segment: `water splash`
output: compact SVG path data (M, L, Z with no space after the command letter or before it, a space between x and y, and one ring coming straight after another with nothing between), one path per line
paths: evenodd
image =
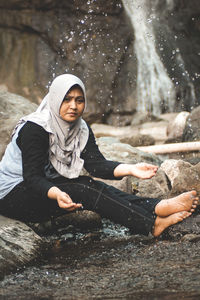
M169 77L165 68L156 51L154 31L152 25L153 20L157 17L154 11L151 15L148 15L147 10L147 4L148 0L123 0L124 6L131 20L135 33L135 51L138 63L137 80L137 89L138 111L151 111L153 114L158 115L163 112L163 108L169 112L174 112L176 95L174 86L172 81Z

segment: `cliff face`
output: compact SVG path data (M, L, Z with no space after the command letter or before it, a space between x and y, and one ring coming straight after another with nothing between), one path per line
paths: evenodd
M143 0L139 1L140 7L147 6L147 19L143 20L147 26L152 26L152 32L157 58L153 63L150 52L145 56L141 55L144 46L134 39L137 33L120 0L111 1L99 0L75 0L71 1L35 0L29 1L17 0L1 0L0 7L0 84L6 84L11 92L18 93L36 102L40 101L47 91L47 87L54 77L65 72L76 74L85 82L88 93L88 109L94 113L99 113L101 119L110 123L120 113L124 115L132 113L136 107L136 99L140 99L138 93L140 82L142 91L148 91L151 96L148 105L144 103L143 108L152 111L154 106L153 99L160 103L157 112L172 111L188 109L199 104L200 48L200 5L198 0L189 1L185 0ZM161 63L170 80L161 82L162 75L156 67ZM168 100L161 89L170 83L172 91ZM138 0L125 0L122 2L138 2ZM139 55L136 49L136 43L139 43ZM107 118L110 113L114 114L114 118ZM144 65L147 60L150 65ZM137 8L133 13L138 14ZM155 98L156 88L158 93ZM147 96L142 94L142 99ZM146 85L142 84L146 81Z
M157 50L174 85L176 93L176 110L189 110L200 104L200 91L199 87L200 83L200 2L196 0L189 1L185 0L155 1L151 0L151 5L155 8L159 15L159 19L154 21L154 25L156 36L156 40Z
M23 95L36 101L43 97L46 92L46 88L53 77L65 72L69 72L78 75L86 84L90 110L94 112L105 112L123 110L133 110L135 105L133 100L129 105L125 105L125 101L135 88L133 79L135 71L135 61L131 59L132 54L133 32L131 25L128 21L120 1L49 1L19 1L9 0L0 2L0 50L1 54L0 63L0 81L8 86L9 90Z

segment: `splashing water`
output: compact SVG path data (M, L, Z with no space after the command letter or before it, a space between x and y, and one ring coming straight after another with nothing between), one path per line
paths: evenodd
M166 71L164 66L160 59L160 58L156 51L154 34L151 22L158 17L154 14L151 14L149 18L147 11L147 4L148 0L123 0L124 6L131 20L135 33L135 51L138 63L137 80L137 89L138 111L151 111L153 114L158 115L162 112L162 108L165 107L170 112L174 111L176 94L174 86Z

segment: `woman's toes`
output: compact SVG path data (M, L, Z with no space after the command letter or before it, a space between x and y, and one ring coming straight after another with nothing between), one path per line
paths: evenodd
M194 190L191 191L191 192L193 196L196 196L197 194L198 193Z

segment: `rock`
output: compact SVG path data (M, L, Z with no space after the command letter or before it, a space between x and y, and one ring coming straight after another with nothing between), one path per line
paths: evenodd
M140 134L144 135L148 135L152 136L157 144L162 144L167 138L167 131L168 121L164 120L160 120L162 121L153 122L149 122L141 124L138 128Z
M29 98L38 103L46 92L46 87L55 75L68 72L77 75L85 82L87 87L88 105L90 112L110 113L111 107L115 111L133 110L136 102L133 91L136 84L133 78L136 68L133 51L133 30L129 20L126 15L120 0L114 1L102 1L98 3L91 1L81 2L77 0L72 2L68 1L30 1L28 7L26 1L7 0L0 4L0 36L2 42L0 48L2 54L0 61L1 68L0 81L8 86L9 90ZM118 99L126 99L131 98L125 109L123 102Z
M94 123L91 127L94 133L97 138L100 137L111 136L119 138L117 139L126 138L131 138L135 136L141 135L142 136L149 136L153 143L153 139L156 143L161 143L165 141L167 138L166 130L168 125L168 121L162 120L163 121L151 122L143 123L143 124L136 126L125 126L117 127L109 125L103 124L98 124Z
M136 180L138 181L138 185L137 189L138 191L136 194L137 196L154 198L167 199L169 195L170 191L169 186L169 182L163 170L159 168L156 175L150 179L146 180Z
M23 116L28 114L36 110L37 106L36 104L30 102L29 100L22 97L18 95L14 94L4 91L0 91L0 129L1 127L0 136L0 160L10 139L11 133L18 120Z
M189 241L194 242L199 240L200 232L200 215L196 215L198 216L192 216L186 219L179 223L168 228L164 234L164 236L168 238L168 239L177 240L181 238L182 241Z
M100 228L102 227L102 223L101 218L97 213L90 211L85 210L81 211L78 211L64 214L64 215L57 217L51 219L51 220L39 223L30 223L28 224L34 231L40 235L43 235L55 233L58 231L61 232L71 232L79 230L89 230L93 229Z
M0 278L9 272L15 269L23 266L31 261L40 255L42 247L44 246L44 243L40 237L32 230L26 225L24 223L1 216L0 217Z
M164 160L166 161L160 165L162 169L166 174L169 179L171 186L171 190L170 195L177 195L183 192L188 191L195 189L199 194L200 192L200 163L199 163L195 165L191 165L190 163L182 161L183 160Z
M54 223L57 228L60 227L71 225L78 229L84 230L86 229L90 230L89 229L101 228L102 227L102 223L101 218L97 213L90 211L85 210L83 211L77 211L73 213L63 215L54 219Z
M183 133L186 123L187 119L190 114L189 112L183 111L179 113L171 123L170 121L167 127L167 135L168 139L177 139L181 137L182 137Z
M138 129L131 126L123 126L119 127L103 124L97 124L95 123L91 125L91 127L94 133L95 137L100 138L98 137L110 136L118 138L126 136L127 137L140 133Z
M132 117L131 125L134 126L135 126L145 123L155 121L161 121L161 118L158 117L153 115L152 113L146 111L144 112L135 112Z
M130 145L117 142L112 138L106 137L102 137L97 139L97 143L99 147L100 150L107 159L126 163L130 163L145 162L152 163L158 165L162 164L161 163L161 159L159 159L156 155L148 153L146 153L135 148L130 146Z
M132 147L145 146L154 145L155 143L155 141L153 137L149 135L135 134L137 135L134 135L127 137L120 138L120 142L131 145Z
M199 131L200 125L200 106L198 106L191 112L187 119L186 125L184 129L183 136L183 140L184 142L191 141L199 141L200 139L200 129Z

